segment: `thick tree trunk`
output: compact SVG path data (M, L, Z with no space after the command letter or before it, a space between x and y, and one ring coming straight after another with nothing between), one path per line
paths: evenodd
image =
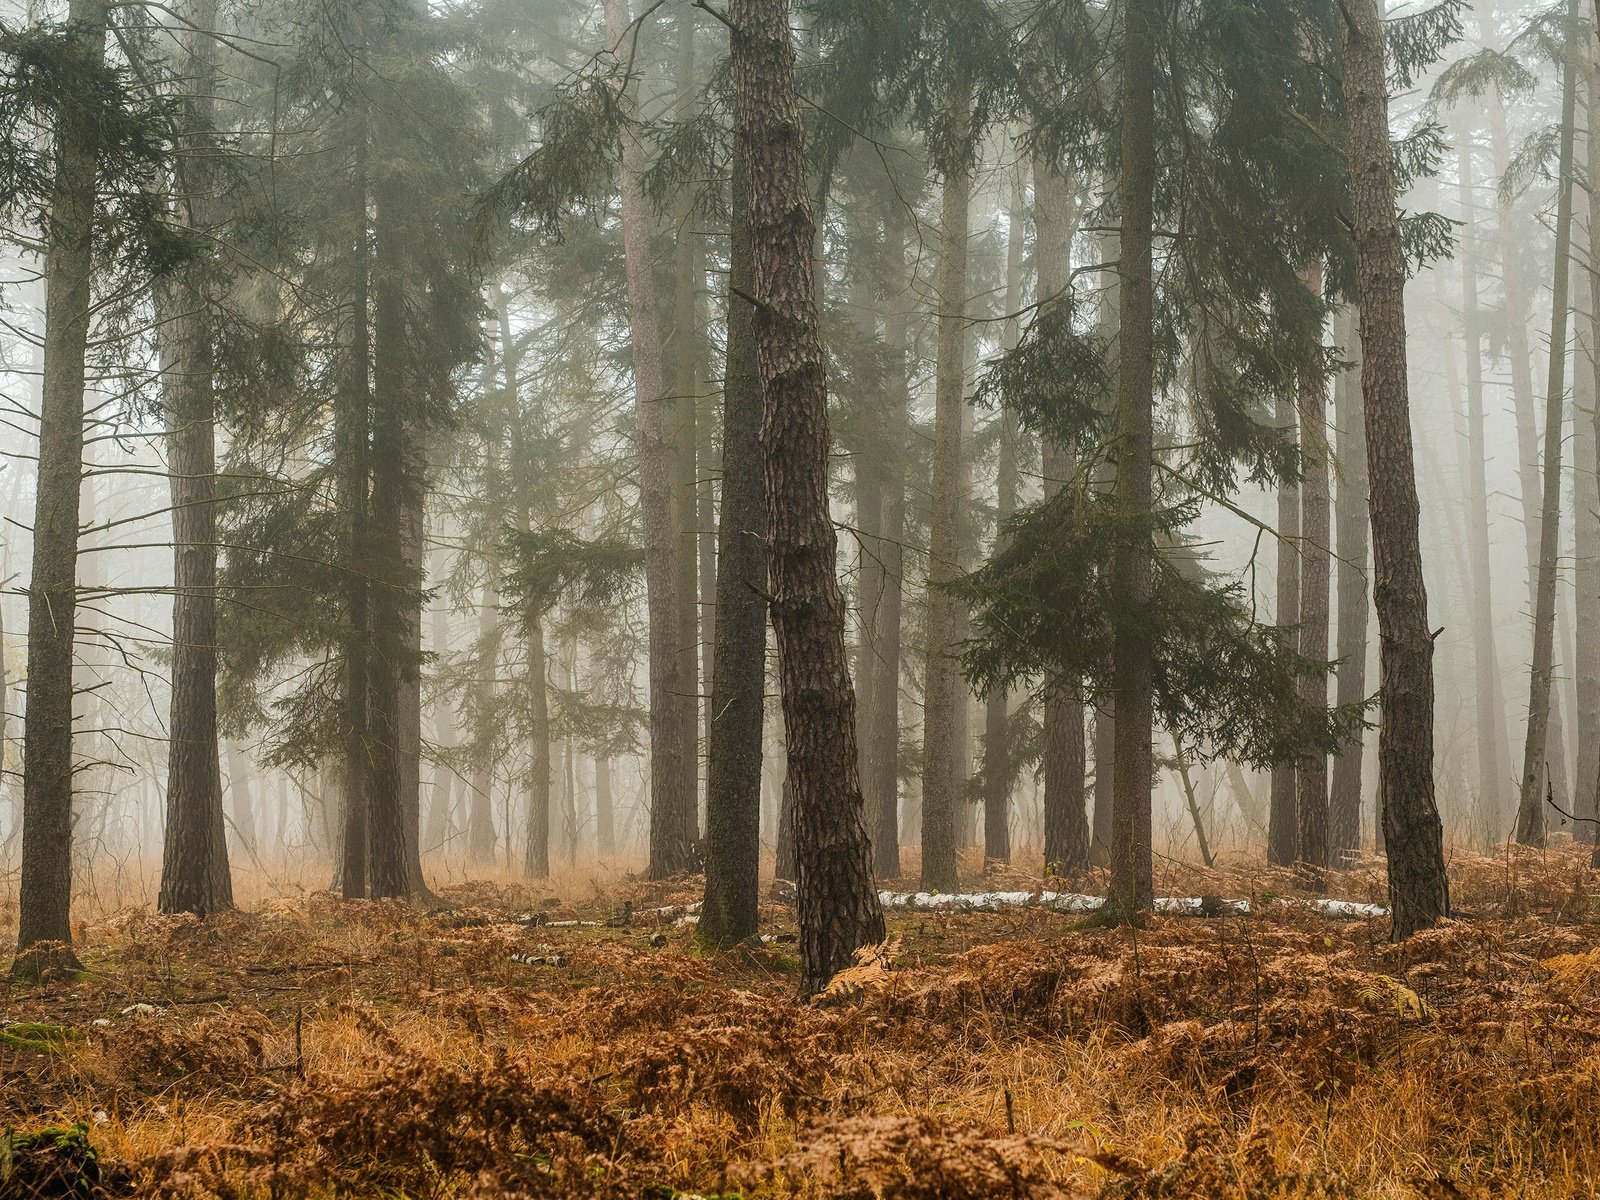
M836 539L829 519L827 390L811 260L815 229L808 190L786 0L731 0L735 119L750 183L749 213L757 367L765 409L762 436L768 496L772 623L776 637L793 803L804 994L814 993L863 946L883 940L885 925L873 881L870 846L863 826L852 691L844 637L844 606L836 575Z
M923 813L921 883L928 892L951 892L958 889L956 858L960 784L957 709L967 699L955 656L960 624L959 602L941 587L959 577L963 413L965 406L967 320L968 232L972 179L965 169L948 172L944 181L941 206L938 287L939 306L932 475L932 510L926 605L926 647L922 805ZM967 99L962 89L956 87L952 104L953 137L964 137Z
M665 380L657 294L650 243L650 214L640 178L645 165L643 149L631 127L623 127L619 178L622 228L636 398L639 474L645 545L645 568L649 630L649 676L651 743L649 877L658 880L691 869L698 832L695 746L687 734L693 725L694 695L683 687L680 606L677 542L668 411L671 401ZM629 0L605 0L609 36L619 44L629 23Z
M710 945L732 945L757 933L760 853L760 797L763 742L767 604L766 494L761 452L762 398L756 368L752 309L746 299L754 285L748 224L749 183L743 145L738 145L733 160L731 243L727 340L723 392L723 444L721 509L718 529L717 618L711 686L706 836L706 888L698 935Z
M1576 98L1576 67L1570 55L1563 70L1563 96L1557 191L1557 211L1544 440L1543 489L1528 720L1515 840L1525 845L1543 845L1546 837L1545 793L1541 785L1545 761L1553 676L1556 593L1559 571L1559 538L1571 241ZM1576 24L1577 0L1568 0L1569 28Z
M217 586L214 364L203 278L198 267L166 291L172 309L163 335L169 476L174 546L174 586L167 798L158 910L207 914L233 907L222 804L217 727ZM215 120L215 49L209 36L192 33L186 39L188 94L185 99L186 155L179 160L179 178L183 191L179 221L203 232L212 226L212 173L208 166ZM214 28L217 0L195 0L186 16L197 30Z
M1488 520L1487 450L1484 427L1484 388L1482 362L1483 327L1479 311L1478 258L1471 234L1475 227L1470 135L1463 130L1458 145L1459 194L1466 222L1461 256L1463 337L1465 353L1466 457L1463 483L1468 513L1468 546L1470 559L1479 787L1480 800L1491 819L1504 808L1500 798L1509 783L1510 761L1496 645Z
M1368 569L1370 554L1367 458L1361 388L1360 352L1356 315L1349 307L1339 315L1335 336L1342 356L1355 364L1335 381L1335 424L1338 430L1338 482L1335 519L1337 568L1337 654L1336 703L1342 706L1365 702L1367 656L1371 609ZM1364 736L1359 734L1335 755L1331 769L1329 811L1330 860L1340 867L1360 853Z
M1300 559L1299 652L1307 658L1320 663L1329 659L1330 507L1329 448L1327 414L1327 382L1322 366L1321 324L1315 342L1307 347L1307 360L1297 392L1302 472L1300 488L1301 509L1299 531L1302 541ZM1297 862L1319 886L1329 862L1328 757L1320 752L1302 757L1296 764ZM1328 707L1327 677L1320 671L1300 679L1301 700L1319 710ZM1322 299L1322 266L1319 261L1307 268L1304 278L1315 302Z
M1119 347L1115 507L1126 528L1140 528L1152 512L1154 391L1153 205L1155 185L1156 0L1127 0L1124 21L1122 129L1118 189L1121 213ZM1145 619L1152 597L1153 547L1148 530L1127 536L1115 549L1110 574L1114 610L1112 695L1115 705L1114 778L1109 916L1135 922L1154 900L1151 834L1153 771L1153 649Z
M1433 648L1422 569L1418 503L1412 451L1404 305L1405 263L1398 220L1389 122L1383 27L1376 0L1349 0L1342 11L1354 243L1361 305L1362 379L1367 446L1371 472L1370 505L1375 564L1375 594L1382 649L1380 663L1379 807L1389 858L1389 888L1393 938L1402 939L1449 914L1448 886L1433 779Z

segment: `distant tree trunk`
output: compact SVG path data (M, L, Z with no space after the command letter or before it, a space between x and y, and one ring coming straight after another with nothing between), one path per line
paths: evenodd
M1537 610L1543 498L1538 459L1538 435L1527 325L1530 307L1525 276L1525 257L1516 226L1516 211L1509 197L1500 196L1497 223L1504 304L1503 327L1517 433L1520 494L1528 569L1528 612ZM1545 764L1550 768L1550 784L1558 803L1565 803L1565 744L1559 702L1547 706L1549 726L1539 763L1540 781L1537 790L1543 795ZM1511 146L1503 104L1497 89L1491 84L1487 99L1495 178L1503 178L1510 168ZM1492 36L1492 18L1488 3L1480 6L1480 22L1486 44ZM1516 813L1509 815L1514 837Z
M399 735L400 785L407 896L429 897L421 863L422 777L422 608L424 601L424 577L423 560L425 536L423 514L426 467L420 448L412 443L408 457L412 484L407 490L402 516L403 607L401 613L403 672L401 681Z
M947 171L942 187L937 299L939 304L935 418L932 472L932 510L926 603L926 647L922 805L923 809L921 883L928 892L956 891L957 810L961 792L957 763L957 708L966 700L954 653L959 634L959 602L941 587L960 576L960 482L962 475L962 423L965 400L967 321L968 238L972 177L966 169ZM952 138L964 138L968 99L963 87L954 87L951 104Z
M455 773L447 760L458 739L455 710L442 692L435 698L432 721L437 760L434 767L427 821L420 845L423 850L432 852L443 848L455 835L454 815ZM442 663L450 651L450 630L449 607L441 600L436 600L432 612L431 653ZM433 550L430 578L436 587L442 585L445 575L445 553L441 548Z
M202 268L195 268L165 291L170 312L162 339L174 549L174 586L167 799L158 911L204 915L233 907L222 804L217 729L217 586L214 365ZM210 142L215 126L215 44L207 34L187 35L185 121L189 154L178 159L182 223L205 232L213 226ZM194 0L185 16L196 30L211 30L215 25L217 0Z
M1359 360L1335 382L1335 424L1338 430L1338 483L1336 509L1337 599L1337 657L1336 704L1344 706L1365 702L1367 653L1371 606L1368 582L1369 526L1367 459ZM1331 773L1329 811L1330 860L1339 867L1361 851L1361 817L1364 738L1360 733L1334 756ZM1338 318L1336 340L1345 359L1358 360L1360 351L1355 313L1347 307Z
M691 869L698 828L695 747L686 735L692 724L693 695L683 687L680 607L688 598L679 596L677 540L667 407L670 401L665 378L656 283L651 259L649 207L642 188L643 149L631 127L623 127L619 179L622 227L638 423L638 453L648 609L651 743L649 877L658 880ZM620 43L629 22L629 0L605 0L609 37Z
M906 219L898 206L892 206L884 221L884 392L881 535L876 547L882 591L873 608L873 654L867 667L874 677L863 701L868 705L862 763L866 818L877 873L886 879L900 876L899 767L900 731L899 703L902 645L906 500L906 449L910 436L910 382L909 281Z
M595 756L595 798L598 853L604 858L616 854L614 820L614 802L612 786L612 765L610 757L602 752Z
M530 612L524 619L524 640L527 655L526 678L529 696L528 731L529 763L527 781L527 832L523 867L526 878L545 879L550 875L550 843L552 748L547 676L548 662L542 621L538 615Z
M77 966L69 947L73 802L73 665L86 351L92 317L93 232L97 190L96 163L101 134L96 103L88 89L68 89L57 114L55 173L45 226L46 284L43 378L28 624L28 686L25 705L22 862L19 897L18 957L12 973L29 978L52 966ZM103 68L108 0L72 0L69 11L70 55L95 73ZM62 945L60 951L26 953L46 941Z
M1119 347L1115 506L1120 518L1141 528L1153 509L1154 309L1153 266L1155 163L1155 34L1158 23L1156 0L1128 0L1124 11L1123 100L1118 192L1121 217ZM1150 610L1154 551L1147 531L1120 541L1113 554L1110 592L1115 610L1112 653L1115 721L1113 814L1109 916L1133 922L1153 903L1152 820L1153 758L1153 648L1144 615Z
M1003 687L994 689L986 699L983 771L984 839L985 859L1008 863L1012 854L1009 814L1011 784L1014 773L1009 744L1010 690ZM1001 341L1007 353L1016 349L1021 331L1019 313L1023 295L1023 264L1026 229L1026 170L1020 163L1012 167L1006 242L1006 281L1003 312L1007 314ZM1017 509L1019 480L1018 455L1019 428L1014 407L1002 408L996 480L996 547L1004 543L1004 525Z
M1375 590L1381 640L1381 717L1379 747L1379 806L1388 850L1391 936L1400 940L1449 914L1448 886L1433 779L1433 648L1421 562L1419 511L1412 454L1404 308L1405 264L1398 219L1389 120L1383 27L1376 0L1347 0L1341 25L1344 45L1352 208L1357 281L1361 298L1362 384L1371 480L1370 504L1375 563Z
M1300 624L1300 571L1301 567L1300 488L1296 482L1281 482L1277 493L1277 548L1275 625L1287 631L1292 645L1298 636L1295 631ZM1294 862L1298 838L1298 819L1296 807L1296 763L1292 760L1274 764L1271 770L1267 854L1269 863L1286 867ZM1292 441L1299 441L1294 404L1285 396L1277 401L1276 423Z
M1488 814L1498 814L1503 806L1499 799L1509 779L1510 763L1496 645L1488 519L1487 451L1484 428L1484 389L1482 365L1483 328L1479 311L1477 251L1471 237L1475 227L1470 136L1463 130L1458 143L1458 174L1460 198L1467 224L1463 230L1462 269L1462 309L1466 372L1466 455L1464 489L1467 506L1475 667L1475 712L1477 727L1479 791Z
M1109 865L1112 836L1112 819L1115 774L1114 754L1115 736L1114 732L1115 722L1112 702L1108 697L1095 712L1093 737L1095 772L1093 795L1094 808L1092 828L1091 861L1098 865Z
M1300 532L1303 542L1300 560L1299 653L1318 663L1329 659L1330 501L1327 382L1322 365L1322 327L1319 322L1315 343L1307 347L1307 361L1297 390L1302 471ZM1328 757L1320 751L1300 758L1296 765L1297 861L1319 885L1329 862ZM1323 670L1300 679L1301 700L1319 710L1328 707L1328 682ZM1322 263L1315 262L1303 274L1315 302L1322 302Z
M496 685L501 638L498 585L499 568L498 537L486 532L499 530L503 518L502 475L503 404L495 401L496 392L494 343L487 330L480 385L487 417L481 486L485 508L483 523L486 533L477 549L483 563L483 579L479 605L475 651L477 676L470 693L468 722L474 751L471 777L467 784L466 811L467 859L471 865L485 866L495 861L497 838L493 810Z
M259 853L259 827L254 795L251 788L252 764L236 742L229 741L226 752L229 799L232 813L231 821L239 846L253 856Z
M1576 95L1576 65L1569 54L1563 72L1563 92L1549 354L1537 593L1534 611L1533 646L1528 723L1516 833L1518 843L1543 846L1546 838L1545 795L1540 785L1545 761L1554 661L1555 604L1559 569L1559 534L1568 319L1570 253L1573 210L1573 166ZM1567 0L1568 29L1576 27L1578 0Z
M369 271L368 232L367 121L363 110L357 120L355 163L351 184L348 237L352 255L349 325L351 336L334 414L339 504L342 511L343 627L341 634L343 669L340 727L344 750L342 851L340 857L340 890L345 899L365 897L368 886L369 801L371 769L368 696L370 684L369 503L371 378L368 315Z
M884 921L873 881L871 852L862 820L852 689L844 638L844 606L836 575L836 541L829 517L827 390L811 260L815 229L806 182L803 125L797 103L787 0L730 0L735 120L748 173L756 356L764 408L762 436L768 494L772 621L776 637L793 803L802 963L801 992L813 994L862 947L884 939Z
M763 742L767 604L766 494L761 452L762 398L756 368L752 309L746 299L754 285L748 224L749 186L743 144L736 146L732 166L731 256L723 395L722 486L717 558L715 646L710 678L712 719L708 726L708 769L706 839L706 888L698 935L710 945L732 945L757 933L760 854L760 797Z
M1578 603L1580 763L1574 813L1581 818L1574 835L1577 840L1600 844L1594 819L1600 816L1600 518L1594 514L1600 511L1600 261L1593 257L1600 248L1600 165L1600 17L1591 25L1585 64L1587 92L1586 168L1590 186L1586 188L1590 315L1587 346L1591 368L1586 376L1590 411L1586 416L1581 406L1575 408L1574 423L1586 433L1575 448L1576 468L1588 482L1579 492L1578 520L1583 539L1578 555L1579 599Z

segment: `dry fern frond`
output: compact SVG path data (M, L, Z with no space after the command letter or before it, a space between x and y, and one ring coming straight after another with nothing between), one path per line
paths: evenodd
M901 948L901 940L897 938L878 944L860 947L853 954L854 962L852 966L842 969L833 976L826 987L813 998L813 1003L822 1004L839 1003L865 994L881 992L887 988L894 960Z
M1412 1016L1420 1019L1431 1018L1435 1013L1431 1006L1411 988L1388 976L1372 974L1363 976L1356 986L1356 993L1363 1003L1381 1006L1391 1006L1402 1016Z
M1542 960L1540 966L1550 974L1550 984L1559 991L1570 993L1586 993L1600 974L1600 948L1581 953L1566 953Z

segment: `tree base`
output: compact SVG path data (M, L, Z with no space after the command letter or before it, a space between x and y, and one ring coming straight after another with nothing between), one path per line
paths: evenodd
M84 970L82 964L68 943L54 941L41 941L19 950L11 965L10 973L13 979L30 984L47 983L56 980L71 980Z

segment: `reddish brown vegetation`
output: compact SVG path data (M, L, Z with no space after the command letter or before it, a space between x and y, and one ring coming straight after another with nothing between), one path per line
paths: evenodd
M1038 912L905 917L889 969L873 964L841 999L798 1005L796 965L781 946L707 958L695 951L691 929L645 915L623 928L518 924L536 898L481 886L453 892L439 913L322 897L204 921L128 913L90 927L80 944L86 975L6 994L3 1019L68 1025L82 1036L51 1050L0 1046L0 1128L37 1129L83 1121L102 1157L104 1193L195 1197L363 1195L635 1197L650 1193L895 1197L1138 1197L1573 1194L1600 1170L1591 1114L1600 1064L1600 945L1592 875L1579 857L1557 853L1458 862L1452 887L1471 916L1392 947L1382 921L1338 923L1288 909L1250 918L1156 919L1149 930L1076 931L1070 917ZM1158 880L1158 888L1189 894L1241 894L1261 870ZM544 911L549 918L615 916L623 894ZM624 886L636 913L688 896ZM765 914L774 929L793 920L776 906Z

